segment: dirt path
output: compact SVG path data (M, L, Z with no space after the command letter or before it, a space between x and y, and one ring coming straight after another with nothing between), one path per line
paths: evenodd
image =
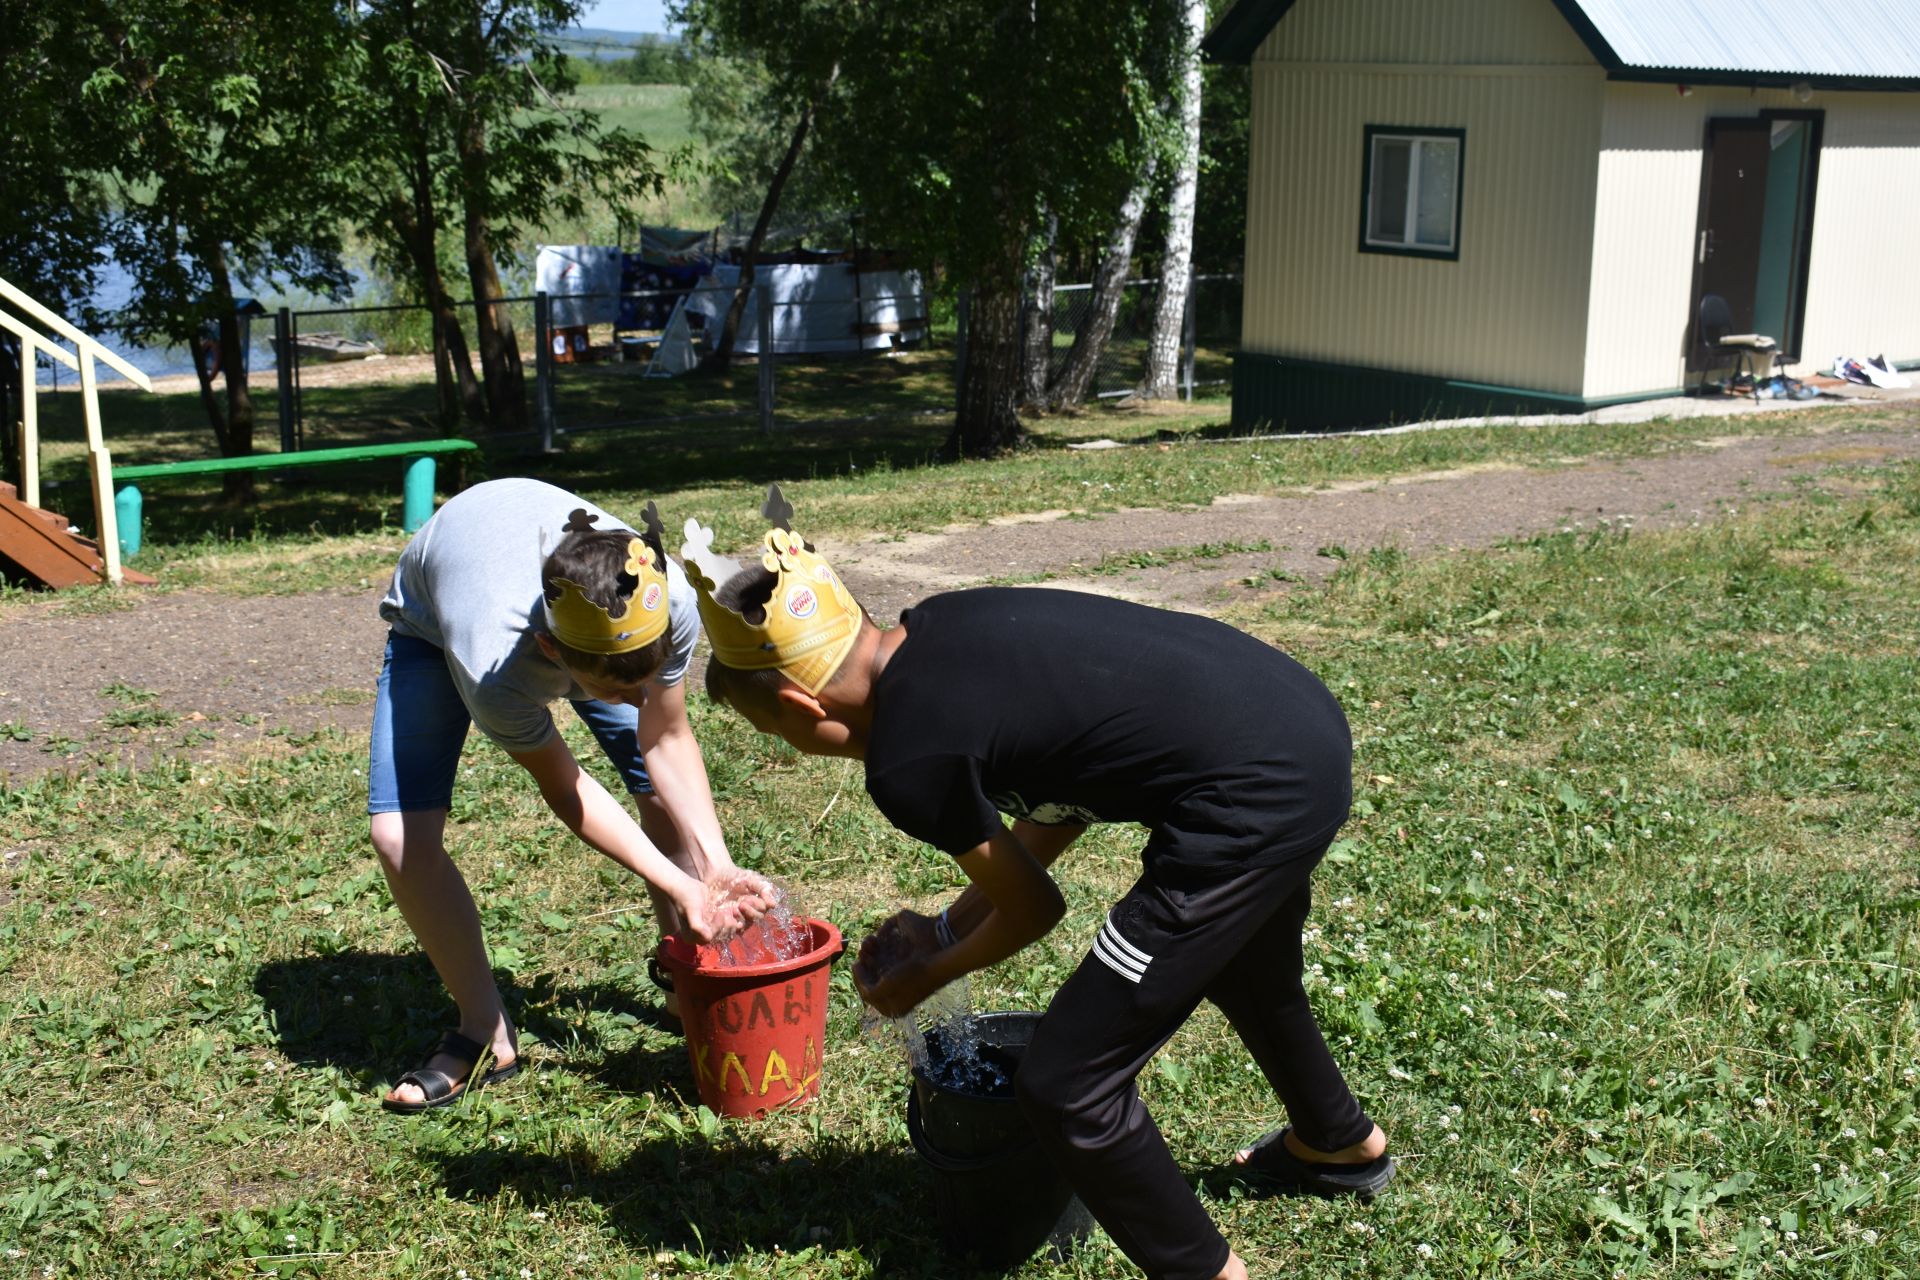
M1354 555L1387 544L1412 553L1488 546L1502 539L1609 520L1646 530L1709 521L1842 468L1920 456L1920 425L1861 430L1840 426L1790 437L1725 438L1647 458L1548 468L1493 468L1364 482L1270 497L1228 497L1192 513L1136 509L1086 521L1054 513L824 549L875 615L884 619L930 592L986 581L1062 574L1062 584L1183 608L1208 610L1282 585L1250 589L1243 580L1269 570L1315 582L1338 565L1320 549L1341 546ZM64 617L53 600L0 625L8 657L0 673L0 778L22 781L50 769L80 769L182 753L196 757L278 735L301 735L328 724L364 734L384 635L374 590L244 600L190 592L145 598L126 611ZM1081 577L1086 568L1211 543L1270 548ZM151 691L144 703L126 690Z

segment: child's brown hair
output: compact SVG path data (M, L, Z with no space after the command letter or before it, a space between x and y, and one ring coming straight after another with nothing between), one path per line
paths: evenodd
M623 529L596 529L594 515L582 507L571 512L562 537L542 565L543 595L550 603L561 594L557 578L575 583L588 601L614 614L625 608L640 580L625 570L633 533ZM570 671L607 684L636 685L653 676L667 659L671 642L671 626L651 643L626 653L603 654L580 651L548 633L562 664ZM651 501L646 508L641 536L653 552L657 565L666 566L658 513Z

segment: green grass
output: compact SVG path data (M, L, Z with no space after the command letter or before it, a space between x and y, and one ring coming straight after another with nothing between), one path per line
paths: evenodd
M1329 585L1251 607L1235 620L1302 657L1339 693L1356 730L1356 812L1317 878L1309 983L1334 1050L1404 1161L1401 1181L1372 1207L1263 1199L1219 1168L1227 1152L1276 1122L1274 1106L1219 1017L1204 1009L1142 1076L1142 1092L1215 1215L1258 1275L1899 1277L1920 1271L1920 1160L1916 800L1920 792L1920 467L1861 468L1845 499L1804 493L1695 530L1558 533L1471 554L1349 556ZM445 1026L451 1009L391 905L365 840L362 743L330 733L278 740L263 756L50 778L0 793L0 1249L18 1275L260 1276L939 1276L926 1182L905 1139L902 1066L884 1045L861 1038L844 964L835 974L824 1097L813 1110L760 1123L720 1123L697 1108L682 1042L656 1028L643 962L653 936L636 883L566 838L504 755L476 741L465 758L448 840L473 887L533 1072L447 1112L409 1121L380 1112L375 1097ZM693 709L733 850L856 938L900 903L936 904L957 883L951 864L885 828L848 763L802 758L700 703ZM1136 865L1137 832L1102 828L1059 865L1069 915L1048 939L974 981L976 1006L1038 1008L1077 962ZM1128 1273L1103 1237L1065 1265L1033 1262L1018 1274L1057 1280ZM862 480L811 481L807 493L850 530ZM1432 465L1424 459L1358 442L1341 466ZM1026 459L1000 465L1011 511L1030 496ZM1478 447L1456 432L1424 446L1457 459ZM1160 458L1169 474L1233 446ZM1552 435L1556 453L1607 439ZM1289 482L1316 478L1296 452Z
M1264 494L1449 469L1515 464L1556 465L1649 455L1732 434L1763 435L1911 423L1913 408L1838 408L1726 420L1702 418L1627 424L1480 428L1312 440L1232 439L1222 399L1147 415L1108 407L1033 421L1033 448L1005 460L951 464L938 461L951 419L920 410L951 403L951 359L933 351L903 359L780 364L781 429L763 436L752 417L636 425L564 436L561 453L530 455L526 439L494 443L466 471L470 479L531 474L586 494L618 513L657 498L671 526L693 513L714 524L720 546L747 538L765 484L778 479L795 502L809 534L831 545L866 536L933 530L1007 514L1192 508L1227 494ZM145 484L147 536L137 567L159 575L168 587L205 586L242 593L294 591L377 581L401 548L398 467L361 466L260 476L258 503L237 509L221 502L217 480L186 478ZM569 370L559 385L563 424L751 406L757 373L748 365L721 377L647 381L631 374L640 366L615 364ZM429 388L404 384L310 390L307 446L400 440L428 435ZM146 462L205 456L212 451L196 396L117 393L106 398L107 436L117 462ZM91 526L76 395L42 397L44 504ZM108 593L68 593L63 609L112 608ZM1101 450L1068 449L1068 445L1106 436L1138 447Z

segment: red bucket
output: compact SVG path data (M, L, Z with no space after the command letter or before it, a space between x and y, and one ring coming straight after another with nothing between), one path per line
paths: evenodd
M829 968L845 947L841 934L830 921L807 919L812 947L794 959L721 965L719 949L668 937L662 952L678 996L688 1050L701 1101L718 1115L747 1118L811 1101L819 1092L828 1005Z

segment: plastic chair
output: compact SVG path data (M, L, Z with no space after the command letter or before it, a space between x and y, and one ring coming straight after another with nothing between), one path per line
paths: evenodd
M1707 294L1701 298L1696 327L1696 348L1701 356L1701 380L1697 392L1704 395L1709 372L1718 367L1730 367L1729 389L1733 388L1742 372L1746 377L1750 394L1758 403L1760 377L1754 366L1754 356L1764 353L1771 357L1770 364L1777 364L1780 358L1775 340L1763 334L1729 334L1733 322L1729 305L1721 295Z

